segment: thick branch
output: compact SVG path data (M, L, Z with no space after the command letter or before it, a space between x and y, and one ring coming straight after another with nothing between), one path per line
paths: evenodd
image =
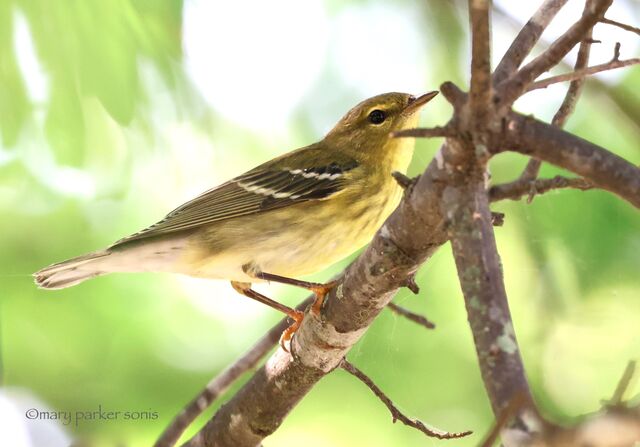
M466 169L468 174L467 179L453 183L444 190L442 203L447 222L457 269L463 292L470 326L473 334L483 380L495 415L501 414L515 395L524 395L527 407L534 407L517 344L506 296L499 257L497 250L481 166L471 166ZM525 419L518 415L513 424L525 428Z
M576 44L585 39L591 29L604 15L613 0L593 0L585 14L560 37L550 45L548 49L523 67L514 75L500 84L499 89L500 96L499 105L504 109L510 107L516 99L520 97L537 77L559 63L562 59Z
M218 411L214 417L187 445L191 447L200 446L216 446L253 447L259 445L263 438L275 431L289 412L322 377L337 367L348 351L359 339L381 310L387 305L398 289L406 284L406 280L446 239L439 207L439 199L442 189L440 164L434 161L416 183L407 189L404 200L379 231L367 249L346 271L340 282L327 297L320 318L308 313L292 342L293 357L279 349L254 375L233 398ZM443 149L442 160L448 159L453 150Z
M552 125L537 120L533 118L511 113L506 126L506 132L502 140L509 147L516 151L548 162L568 170L591 181L597 187L613 192L636 207L640 207L640 169L622 158L596 145L564 131Z
M493 81L496 86L513 74L531 51L548 25L568 0L545 0L542 4L530 19L523 27L510 46L497 66L493 76Z
M258 363L270 350L276 346L282 333L290 324L287 318L283 318L250 348L246 353L209 382L205 388L199 392L185 408L175 417L156 442L153 447L173 447L187 428L217 399L227 391L229 387L247 371L254 368ZM391 311L407 319L428 329L434 329L435 325L424 316L414 313L389 301L387 306ZM417 294L419 289L412 276L408 276L404 286L409 288ZM314 300L313 294L295 307L299 310L305 310Z

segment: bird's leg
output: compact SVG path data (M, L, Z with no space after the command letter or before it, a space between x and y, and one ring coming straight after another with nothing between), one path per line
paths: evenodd
M305 281L289 278L277 275L259 271L251 272L252 276L262 280L271 281L294 286L306 289L314 293L315 295L315 299L311 307L311 311L316 315L320 313L325 297L330 290L337 284L337 281L331 281L325 284Z
M290 350L284 344L290 341L293 335L300 325L304 317L304 313L295 309L289 307L267 297L253 290L250 283L243 282L231 281L231 285L236 291L245 296L255 300L272 308L284 313L295 322L283 332L280 338L280 345L287 353Z

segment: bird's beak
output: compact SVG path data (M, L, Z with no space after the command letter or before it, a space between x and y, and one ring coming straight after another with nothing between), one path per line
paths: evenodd
M426 93L416 98L411 96L408 103L405 107L402 112L403 115L410 115L416 112L423 106L436 96L438 95L439 91L431 91L433 92Z

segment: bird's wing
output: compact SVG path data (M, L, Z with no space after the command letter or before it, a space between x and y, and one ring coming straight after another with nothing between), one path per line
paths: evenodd
M204 193L172 211L161 221L141 231L116 242L112 247L132 241L193 229L214 222L276 209L305 201L325 199L343 188L346 173L359 165L355 160L344 160L340 163L334 162L328 164L314 163L320 165L294 169L270 165L263 165Z

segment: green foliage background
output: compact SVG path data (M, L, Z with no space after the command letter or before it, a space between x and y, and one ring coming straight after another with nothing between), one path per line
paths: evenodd
M312 89L300 102L285 136L246 129L220 115L201 99L182 66L182 1L57 1L0 0L0 335L1 396L8 396L17 411L35 398L39 408L72 411L103 409L158 412L152 421L87 421L62 428L71 438L82 438L106 445L121 441L130 446L149 446L171 419L213 376L244 351L281 316L265 309L240 319L203 311L207 300L237 302L232 290L202 281L193 287L168 274L109 275L60 292L36 290L29 275L44 265L98 248L153 222L192 194L273 156L322 137L312 125L318 114L326 124L336 120L359 100L328 62ZM506 212L506 225L496 230L516 329L533 389L544 412L562 421L599 408L599 400L610 396L627 360L640 357L640 223L637 210L607 193L562 191L524 202L496 204L495 209ZM449 246L443 248L419 271L420 296L401 290L395 301L435 320L438 329L428 332L385 311L349 357L408 413L443 429L476 431L469 439L447 442L453 446L474 446L493 421L479 374ZM321 382L264 445L350 446L437 445L411 429L392 424L385 408L362 385L339 370ZM640 70L632 69L612 85L591 82L567 128L639 164ZM393 6L417 15L425 41L431 41L425 91L448 79L465 85L467 52L466 19L454 3L433 1L419 6L404 0ZM14 41L19 20L28 25L37 59L50 88L45 99L30 98ZM495 182L513 179L527 160L515 155L501 155L491 166ZM419 141L411 172L419 173L437 150L438 142ZM443 124L449 112L443 99L429 106L427 124ZM274 292L283 302L296 303L303 295L298 291L278 287ZM374 0L325 3L330 18L348 3L374 5ZM18 422L36 432L40 423L19 415ZM543 117L552 114L555 103L533 112ZM324 280L347 263L316 276ZM163 131L168 126L189 131L169 134ZM543 176L559 172L545 166Z

